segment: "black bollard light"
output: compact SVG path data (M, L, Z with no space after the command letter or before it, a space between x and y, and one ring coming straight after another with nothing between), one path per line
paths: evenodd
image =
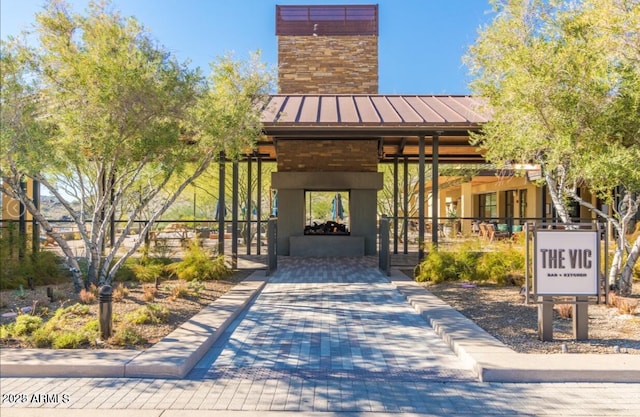
M46 288L47 294L48 299L49 297L50 302L54 302L54 296L53 289L52 287L48 287Z
M112 330L112 287L108 285L105 285L100 288L99 295L99 323L102 340L107 340L111 336Z

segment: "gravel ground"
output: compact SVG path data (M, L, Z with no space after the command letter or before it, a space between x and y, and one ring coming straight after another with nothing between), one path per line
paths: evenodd
M553 334L554 340L550 342L538 341L537 326L537 306L533 304L526 305L524 296L520 295L520 287L502 287L480 284L475 287L456 282L449 282L434 284L426 282L421 284L498 339L516 351L522 353L561 353L563 343L571 353L588 353L607 354L619 352L630 354L640 354L640 305L633 314L621 314L617 308L595 303L588 305L589 325L589 341L577 341L573 340L572 319L559 316L562 307L554 306ZM635 282L632 302L637 302L640 297L640 282Z
M147 342L134 345L113 345L110 340L100 342L83 348L124 349L145 349L151 346L195 315L204 307L214 301L251 273L249 270L235 271L231 277L217 281L204 281L195 286L176 280L161 281L156 297L151 301L144 299L144 286L154 286L150 284L124 283L128 291L123 299L113 302L114 331L118 331L118 322L129 313L146 304L151 303L165 307L170 311L166 323L131 325ZM67 307L80 301L71 284L53 285L55 297L52 303L47 296L46 287L38 287L34 290L26 290L22 293L15 291L4 291L0 293L0 324L8 324L15 320L15 313L23 309L32 309L24 314L38 314L46 321L58 308ZM96 299L90 306L90 312L85 319L73 323L79 329L87 320L98 317L99 305ZM19 339L0 339L0 347L25 348L29 346ZM172 290L176 287L185 287L189 292L177 297L172 297Z

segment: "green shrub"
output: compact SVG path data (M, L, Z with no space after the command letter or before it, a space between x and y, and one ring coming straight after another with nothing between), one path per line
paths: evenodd
M131 266L131 269L134 274L137 281L144 282L154 282L156 278L160 278L163 276L165 269L164 265L157 263L150 263L146 264L135 264Z
M66 268L62 268L62 258L53 252L47 251L40 251L30 255L32 264L33 276L35 281L35 285L44 285L57 284L70 281L70 277Z
M83 330L88 333L94 333L97 335L98 331L99 333L99 328L100 324L98 319L91 319L83 326Z
M493 282L502 285L521 285L523 280L524 274L525 258L523 253L512 246L504 245L499 250L485 253L481 258L477 267L478 278L484 280Z
M68 317L79 316L85 316L90 313L90 308L88 305L84 305L79 303L77 303L65 308L57 310L55 316L64 316Z
M162 278L166 273L165 266L172 262L170 258L161 256L155 257L149 256L149 250L148 245L144 245L141 250L141 256L138 258L129 257L125 262L118 270L115 277L115 281L120 282L130 281L151 282L155 281L156 277Z
M47 322L44 326L46 330L51 332L58 331L64 331L69 324L86 316L90 313L90 308L88 305L84 305L77 303L68 307L58 309L52 317Z
M463 245L458 251L454 252L456 274L458 279L469 281L478 280L477 267L478 263L483 253L471 245Z
M61 258L53 252L45 251L31 252L31 245L24 245L24 239L17 236L10 238L3 234L0 238L0 258L2 261L2 266L0 269L0 290L11 290L18 289L21 285L26 288L28 284L28 278L32 276L35 285L43 285L56 284L68 281L70 277L67 271L61 267ZM23 257L18 256L20 252L20 245L26 249L26 253Z
M16 317L16 321L13 327L13 334L17 336L23 336L31 334L34 331L42 326L42 318L37 316L27 315L20 315Z
M114 280L117 282L121 282L136 281L136 275L132 268L136 260L129 258L125 262L118 270L115 275Z
M0 340L6 340L12 338L13 330L13 324L8 324L6 325L0 325Z
M53 341L54 331L53 333L47 325L34 331L29 339L29 343L34 347L39 348L46 348L51 347L52 339Z
M165 323L167 320L169 315L169 311L166 307L155 304L149 304L139 308L127 314L124 319L127 322L133 324L156 324Z
M7 339L14 337L19 337L30 346L38 348L53 348L57 349L76 348L94 344L99 332L99 324L98 319L86 319L90 311L89 306L78 304L64 308L60 308L45 324L40 316L22 315L18 316L15 323L0 327L0 338ZM77 326L81 329L76 330Z
M51 347L55 349L75 349L79 348L84 345L92 344L95 338L92 339L92 334L85 331L80 330L76 331L69 330L64 332L58 332L54 334L51 343Z
M138 332L132 327L123 326L117 329L114 334L110 339L111 343L118 346L136 346L141 345L147 343L147 339Z
M491 281L501 285L519 285L523 279L525 258L523 252L512 245L506 244L497 246L495 251L489 252L481 252L478 247L471 244L460 246L454 251L447 251L431 248L427 256L416 268L415 277L416 281L431 281L435 283L439 283L444 281L461 279L467 281Z
M56 349L74 349L89 345L94 345L99 333L99 323L97 319L92 319L88 321L78 330L65 327L68 323L64 322L64 314L58 317L54 316L45 326L39 329L32 334L28 341L32 346L40 348L50 347Z
M197 240L193 240L185 252L184 260L168 265L167 268L180 279L187 281L200 280L214 280L221 279L230 275L232 271L225 263L224 255L220 255L212 259L210 253L200 246Z
M453 280L457 279L456 263L454 254L450 252L433 249L429 251L429 252L426 258L420 263L416 277L416 281L430 281L437 283L449 280Z
M27 277L33 273L31 266L26 257L20 257L20 248L29 248L24 236L21 236L18 232L17 222L9 221L0 238L0 258L2 261L2 266L0 269L0 290L14 289L18 289L20 285L27 286Z

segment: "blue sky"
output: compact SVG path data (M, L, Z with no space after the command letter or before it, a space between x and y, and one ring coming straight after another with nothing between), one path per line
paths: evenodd
M250 51L261 50L263 61L275 68L277 63L277 40L275 34L275 5L305 4L379 4L379 92L386 94L468 94L468 74L461 60L469 45L473 44L480 26L490 23L491 15L488 0L383 0L373 1L351 0L347 1L325 0L112 0L112 6L126 16L134 16L145 25L156 39L183 61L188 59L208 72L208 64L217 57L232 51L237 58L246 58ZM3 40L29 27L34 21L33 14L42 9L43 0L0 0L0 35ZM83 12L89 0L67 0L75 11Z

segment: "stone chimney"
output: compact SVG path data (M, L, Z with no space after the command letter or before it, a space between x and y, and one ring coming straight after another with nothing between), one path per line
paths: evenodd
M278 38L278 74L279 92L283 94L378 94L378 5L287 6L279 5L276 8L276 34Z

